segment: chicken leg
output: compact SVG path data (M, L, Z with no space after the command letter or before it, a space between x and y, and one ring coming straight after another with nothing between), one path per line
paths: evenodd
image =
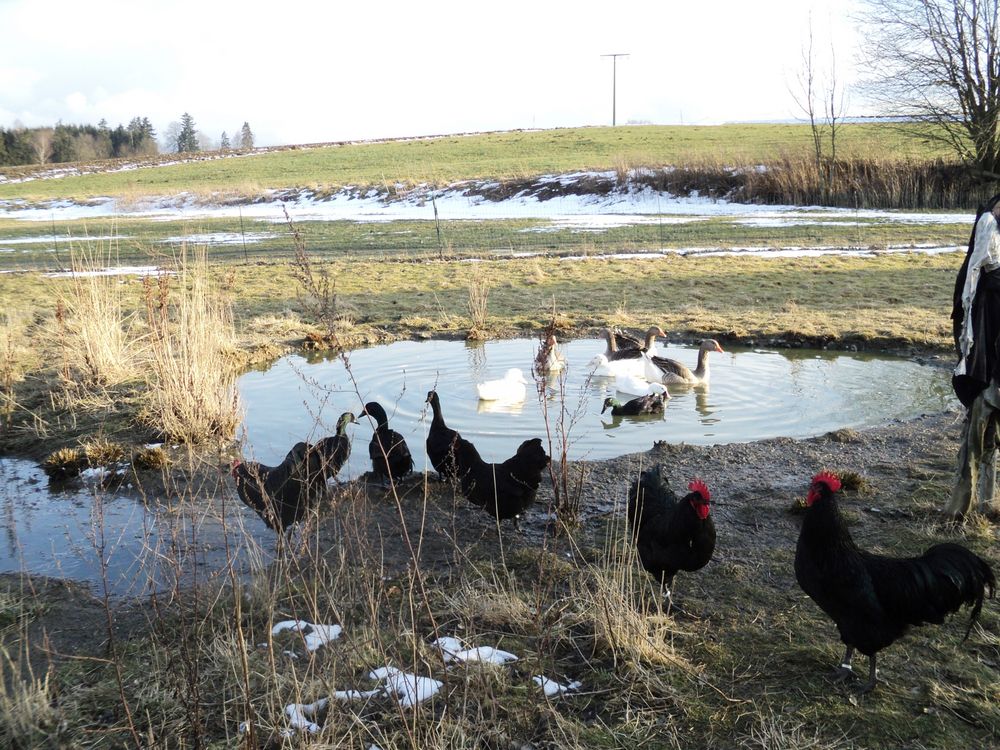
M876 655L874 652L869 658L869 679L864 685L859 688L859 694L866 694L870 692L875 688L877 680Z
M855 676L852 667L852 662L854 650L853 646L848 645L841 663L833 670L832 677L834 682L842 682Z

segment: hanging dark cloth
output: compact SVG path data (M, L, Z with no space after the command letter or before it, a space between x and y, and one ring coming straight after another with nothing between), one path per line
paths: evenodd
M973 333L973 347L966 361L966 374L952 376L953 389L960 400L968 409L977 396L994 379L1000 384L1000 270L984 271L980 273L970 315ZM977 225L980 217L987 211L992 211L1000 200L1000 193L978 209L966 256L956 278L952 313L954 342L960 360L962 355L960 340L965 314L962 299L970 258L974 249Z

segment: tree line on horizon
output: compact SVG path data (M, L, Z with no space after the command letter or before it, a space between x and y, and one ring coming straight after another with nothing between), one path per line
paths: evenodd
M55 126L27 127L18 125L8 128L0 127L0 167L62 163L211 150L248 150L254 148L254 136L247 121L231 137L224 130L218 142L196 129L193 117L185 112L179 121L171 122L158 142L155 130L147 117L135 117L127 124L111 128L103 118L98 124L65 124L60 121Z

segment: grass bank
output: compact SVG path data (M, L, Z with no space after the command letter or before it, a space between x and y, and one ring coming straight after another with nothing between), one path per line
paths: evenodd
M0 184L0 198L36 201L54 198L84 199L110 195L130 200L149 195L204 194L253 200L272 189L307 188L323 193L345 185L370 186L394 195L402 188L419 184L444 185L467 180L485 179L514 182L542 175L595 170L625 175L638 168L680 167L722 178L734 168L750 168L756 172L759 165L806 164L812 159L811 131L806 124L737 124L714 126L654 126L523 131L291 149L227 158L15 183ZM904 127L882 123L844 124L839 131L838 154L848 162L864 162L887 169L893 164L924 165L950 159L947 151L916 138Z

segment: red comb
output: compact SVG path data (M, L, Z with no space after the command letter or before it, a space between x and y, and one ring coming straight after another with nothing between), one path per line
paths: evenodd
M706 484L701 479L694 479L689 483L688 488L690 491L698 493L706 504L710 499L710 493Z
M820 483L825 484L832 493L840 490L842 485L838 476L831 472L821 471L812 478L812 484Z

